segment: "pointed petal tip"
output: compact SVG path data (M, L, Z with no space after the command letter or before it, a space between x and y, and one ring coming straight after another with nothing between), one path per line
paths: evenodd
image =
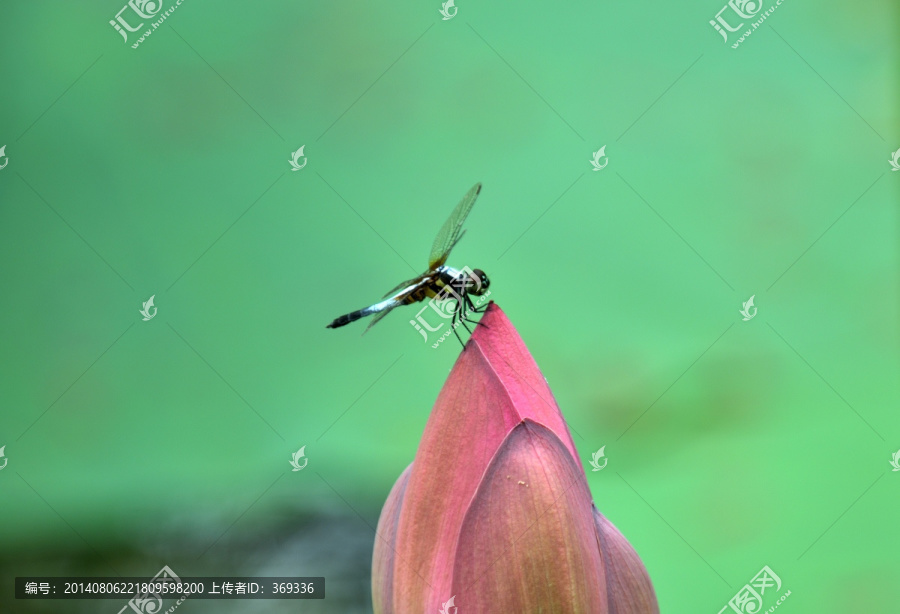
M602 556L596 545L596 528L591 511L590 494L583 472L554 432L538 423L526 418L513 428L492 459L470 504L460 529L458 546L452 566L453 582L449 592L455 594L467 593L475 599L474 612L589 612L606 614L606 585Z
M490 301L479 324L473 333L470 343L484 358L477 370L462 381L468 385L476 375L494 379L501 383L518 415L510 417L508 424L509 429L526 416L551 429L569 448L578 465L583 467L564 419L547 381L515 327L497 303ZM490 412L495 412L496 408L486 408Z
M501 326L508 327L512 326L502 309L492 300L490 300L468 343L478 343L485 340L484 338L492 328Z

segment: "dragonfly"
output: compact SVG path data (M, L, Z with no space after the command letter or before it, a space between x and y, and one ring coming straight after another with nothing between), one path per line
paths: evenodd
M467 316L471 312L480 312L484 308L476 308L470 296L481 296L487 292L490 284L488 277L481 269L456 269L445 265L450 253L466 232L462 227L481 190L481 183L476 183L459 202L441 228L434 240L429 258L427 270L416 277L400 283L386 294L382 301L338 317L328 324L326 328L338 328L370 315L374 316L365 333L395 308L423 301L427 298L452 301L452 327L455 333L457 323L461 323L468 330L463 321L470 321Z

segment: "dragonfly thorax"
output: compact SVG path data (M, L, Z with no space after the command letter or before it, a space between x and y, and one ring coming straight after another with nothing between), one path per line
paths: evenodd
M486 274L480 269L469 269L466 266L463 270L459 270L443 265L438 268L439 277L442 284L446 286L450 286L458 291L463 291L467 294L471 294L477 296L483 295L489 288L490 282Z

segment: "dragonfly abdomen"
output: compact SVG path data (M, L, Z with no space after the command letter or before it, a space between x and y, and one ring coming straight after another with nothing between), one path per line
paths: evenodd
M384 310L395 302L393 298L352 312L338 317L325 327L328 328L337 328L348 324L362 318Z

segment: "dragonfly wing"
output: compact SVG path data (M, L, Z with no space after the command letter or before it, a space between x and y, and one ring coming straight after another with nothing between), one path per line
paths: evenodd
M384 294L382 298L386 298L389 296L396 294L400 290L409 288L416 287L428 276L428 273L425 273L417 277L403 282L402 282Z
M363 334L364 334L383 318L393 309L403 304L400 300L393 298L378 304L381 308L375 313L370 323Z
M465 195L442 226L434 241L429 260L429 270L433 270L445 263L450 252L462 236L462 226L481 190L481 183L476 183Z

